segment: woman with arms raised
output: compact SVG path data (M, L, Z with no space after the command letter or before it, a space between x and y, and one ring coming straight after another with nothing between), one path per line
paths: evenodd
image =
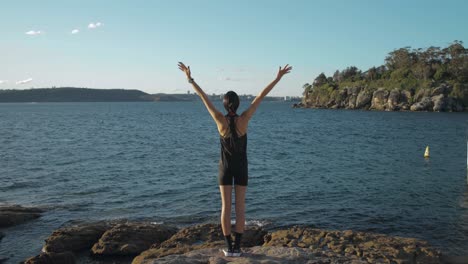
M205 93L192 78L190 68L179 62L179 69L185 73L188 80L202 100L208 111L216 123L220 135L221 149L221 156L219 164L219 173L218 180L221 196L222 203L221 218L221 224L227 247L224 251L225 256L241 256L240 244L245 224L245 197L248 180L248 169L246 148L247 146L247 128L250 120L262 100L274 87L279 82L283 76L291 71L292 67L288 65L279 68L276 78L267 86L260 93L252 102L250 106L240 115L236 114L239 104L239 98L235 92L230 91L225 94L223 100L223 105L227 112L226 116L218 111ZM231 232L231 219L232 187L233 183L235 187L235 209L236 213L235 236L234 246L232 245Z

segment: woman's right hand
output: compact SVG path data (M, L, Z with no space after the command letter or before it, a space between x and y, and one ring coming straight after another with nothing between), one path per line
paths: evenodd
M192 79L191 76L190 66L188 66L188 67L183 64L185 63L179 62L178 65L179 69L184 72L189 80Z

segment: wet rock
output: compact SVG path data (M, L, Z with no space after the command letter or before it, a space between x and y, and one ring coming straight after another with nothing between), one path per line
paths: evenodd
M5 227L17 225L30 220L35 219L40 217L44 210L37 208L29 207L25 207L18 205L10 205L6 206L0 206L0 227Z
M383 88L378 88L373 94L371 104L371 109L380 110L385 110L385 106L387 102L387 99L389 95L389 92Z
M398 89L394 89L390 91L387 102L386 106L386 110L389 111L394 111L399 110L400 95L400 91Z
M410 110L413 111L432 111L434 106L433 102L430 97L423 97L421 101L414 104L410 107Z
M297 103L295 103L290 107L295 108L303 108L306 106L301 102Z
M221 226L218 224L203 224L199 225L193 226L182 229L173 236L160 244L153 245L151 249L146 250L134 259L133 263L144 263L145 259L152 259L175 254L182 254L196 249L211 248L218 248L224 246L224 237L221 230ZM254 226L248 226L245 231L242 240L241 247L250 247L263 244L263 237L268 233L261 228Z
M359 109L367 109L370 107L370 103L372 98L372 96L370 92L366 90L362 90L358 95L356 99L356 108Z
M96 243L103 234L107 230L112 227L111 223L102 221L104 222L87 223L74 225L60 228L54 231L45 241L45 245L42 250L44 252L53 252L57 253L69 251L74 252L78 252L84 250L91 249L94 243Z
M99 240L92 248L92 253L96 255L136 255L150 248L154 243L159 244L169 238L177 232L177 228L165 225L160 225L149 223L125 223L123 224L117 224L105 232Z
M452 98L449 98L452 100L450 104L451 106L451 111L457 112L461 112L464 111L464 108L461 102Z
M75 264L76 262L74 254L70 252L63 252L61 253L41 253L41 254L34 257L28 259L24 261L24 264Z

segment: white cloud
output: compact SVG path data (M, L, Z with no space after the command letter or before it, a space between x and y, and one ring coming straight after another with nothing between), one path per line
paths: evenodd
M31 78L27 78L29 79L21 80L16 82L17 85L24 84L31 82L33 79Z
M71 34L78 34L80 32L79 29L73 29L71 32Z
M94 29L102 26L103 24L101 22L98 22L94 23L90 23L88 26L89 29Z
M43 31L37 30L39 31L31 30L27 32L24 33L27 35L35 36L36 35L40 35L44 33Z
M8 83L8 80L0 80L0 84Z

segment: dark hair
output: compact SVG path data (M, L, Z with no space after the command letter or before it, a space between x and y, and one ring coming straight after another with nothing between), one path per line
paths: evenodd
M224 95L223 102L224 107L229 114L229 112L236 113L237 110L239 106L239 98L237 94L233 91L229 91Z

